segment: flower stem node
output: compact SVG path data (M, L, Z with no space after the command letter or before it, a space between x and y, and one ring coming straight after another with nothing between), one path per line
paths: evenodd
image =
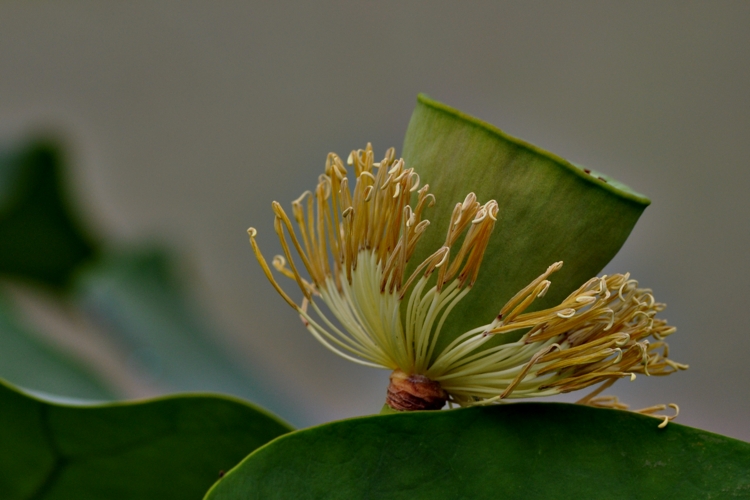
M398 368L390 374L390 383L387 390L386 403L392 408L399 411L438 410L442 408L447 401L448 395L442 388L439 382L433 381L423 375L415 374L408 374Z

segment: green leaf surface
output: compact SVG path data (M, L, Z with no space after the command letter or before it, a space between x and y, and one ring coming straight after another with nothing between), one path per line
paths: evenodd
M75 284L77 302L116 342L139 371L167 391L200 391L225 393L248 399L291 420L300 419L299 410L285 403L264 384L263 374L253 368L251 361L241 359L230 352L201 313L201 309L190 297L176 258L166 250L158 248L146 248L108 254L81 272Z
M289 431L290 427L267 413L243 402L229 398L201 395L171 397L143 402L110 404L97 406L67 406L49 403L26 395L4 384L0 384L0 490L3 500L98 499L198 499L223 471L232 467L247 454L272 439Z
M598 172L588 172L554 155L506 134L495 127L421 95L405 136L403 155L407 167L414 168L436 197L436 203L425 215L431 222L410 262L412 268L443 245L454 206L473 191L481 203L494 199L499 203L498 219L482 263L478 280L472 291L453 311L442 330L435 353L463 332L491 321L498 313L503 304L556 261L564 261L563 269L551 276L552 285L545 297L537 302L534 308L556 305L572 291L598 273L614 257L650 200Z
M661 430L656 419L622 411L552 403L527 403L432 412L419 412L352 419L290 433L257 450L223 478L208 493L205 500L274 499L496 499L566 499L745 498L750 498L750 444L674 423Z
M105 386L94 372L71 357L44 342L41 336L25 323L13 306L4 295L0 293L0 377L15 384L29 389L51 393L73 398L97 400L110 400L116 396L111 389Z
M79 265L94 258L100 249L96 239L84 230L71 202L66 184L67 178L61 149L54 141L36 140L24 144L19 147L0 149L0 274L32 281L59 289L67 286L73 273Z

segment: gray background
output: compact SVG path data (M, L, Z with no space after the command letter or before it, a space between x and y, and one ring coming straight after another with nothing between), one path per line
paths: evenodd
M388 374L341 361L319 346L268 284L250 252L244 229L253 224L268 256L279 250L272 232L271 200L286 202L313 185L329 150L344 155L372 140L379 155L391 144L399 148L418 91L424 92L569 159L606 172L654 200L608 271L630 272L669 306L664 316L680 329L670 340L673 358L691 364L690 370L666 378L619 382L611 390L636 407L672 401L681 405L679 422L750 440L748 293L750 110L750 2L668 2L418 2L220 3L1 3L0 8L0 135L5 138L41 128L61 131L69 140L74 166L76 196L102 232L125 242L154 236L180 245L197 271L196 292L227 334L224 341L267 374L267 383L302 410L306 424L374 412L382 405Z

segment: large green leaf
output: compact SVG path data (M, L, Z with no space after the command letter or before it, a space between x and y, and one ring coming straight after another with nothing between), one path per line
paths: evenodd
M425 214L431 223L411 261L412 268L443 244L454 205L473 191L481 203L495 198L500 207L497 223L484 258L478 280L472 292L454 310L443 328L436 353L461 333L492 320L506 301L554 262L564 260L564 268L552 276L550 291L535 307L554 305L602 269L621 247L649 200L603 174L586 171L554 155L506 134L495 127L421 95L406 132L403 154L407 167L413 167L435 195L437 204Z
M97 240L84 230L77 216L67 190L62 151L56 143L46 140L35 140L17 147L0 150L0 273L41 283L58 289L67 285L72 274L79 265L95 257L99 248Z
M40 335L26 324L4 294L0 294L0 377L24 388L75 398L102 400L114 399L115 395L110 388L106 387L93 371L71 357L45 343Z
M272 392L268 384L263 383L263 376L249 362L231 354L227 346L222 346L220 340L186 290L185 280L181 279L176 258L166 250L158 248L147 248L108 254L93 265L86 267L76 281L76 299L78 304L95 319L105 332L109 333L138 369L167 391L206 391L230 394L248 399L292 420L300 418L296 410Z
M248 453L272 439L289 431L289 426L263 411L240 401L225 397L203 395L171 397L143 402L110 404L98 406L66 406L45 402L28 396L4 384L0 384L0 495L5 500L58 499L181 499L199 498L224 470L231 468Z
M750 444L673 423L661 430L654 418L621 411L551 403L529 403L444 411L375 416L343 421L290 433L257 450L223 478L207 493L206 500L318 498L335 499L544 499L729 498L750 498Z

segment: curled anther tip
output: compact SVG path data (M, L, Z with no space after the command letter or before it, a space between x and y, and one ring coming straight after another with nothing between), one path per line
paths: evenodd
M674 410L675 410L675 414L672 417L672 419L677 418L675 417L679 416L680 410L678 405L673 403L670 403L666 406L668 406Z
M499 207L498 203L494 200L490 200L485 206L487 207L488 215L493 221L497 221L497 214L499 211Z
M675 414L671 416L663 416L663 420L657 427L661 429L666 427L670 421L676 418L679 414L679 406L673 403L669 403L667 406L675 410Z
M615 341L615 345L619 347L621 347L628 343L630 340L630 335L626 333L624 333L619 335Z
M614 361L613 360L613 364L619 363L622 359L623 355L623 352L621 348L617 347L618 348L613 349L613 353L617 354L616 355L616 357Z
M429 226L430 222L429 220L422 220L415 226L414 231L415 233L420 234L424 232L428 226Z
M476 201L476 195L472 192L471 192L466 195L464 202L461 205L461 210L465 210L471 207Z
M247 230L247 232L250 238L255 238L257 235L257 230L253 227L249 227Z
M636 378L636 374L632 372L630 374L630 380L631 382L635 380Z
M552 273L550 272L555 272L559 270L563 267L563 261L559 261L554 263L548 267L547 272Z
M446 246L445 246L441 248L442 255L438 263L434 264L436 268L441 267L446 261L450 252L450 248Z
M420 182L420 178L418 174L416 173L412 173L410 177L413 183L409 190L411 192L413 192L417 190L419 186Z
M296 199L292 201L293 206L294 205L298 205L308 196L312 196L312 192L310 190L306 190Z
M375 176L370 172L366 171L362 171L358 177L358 178L365 177L367 177L374 181L376 180Z
M408 210L406 208L403 212L406 227L409 228L415 225L416 221L416 215L411 211L410 207L407 206Z
M568 319L574 316L576 311L572 308L567 308L557 313L557 316L564 319Z
M478 211L477 212L474 219L472 220L472 224L478 224L485 220L488 215L487 210L483 208Z
M272 205L272 210L277 218L282 217L283 213L284 215L285 213L282 206L279 202L273 200Z

